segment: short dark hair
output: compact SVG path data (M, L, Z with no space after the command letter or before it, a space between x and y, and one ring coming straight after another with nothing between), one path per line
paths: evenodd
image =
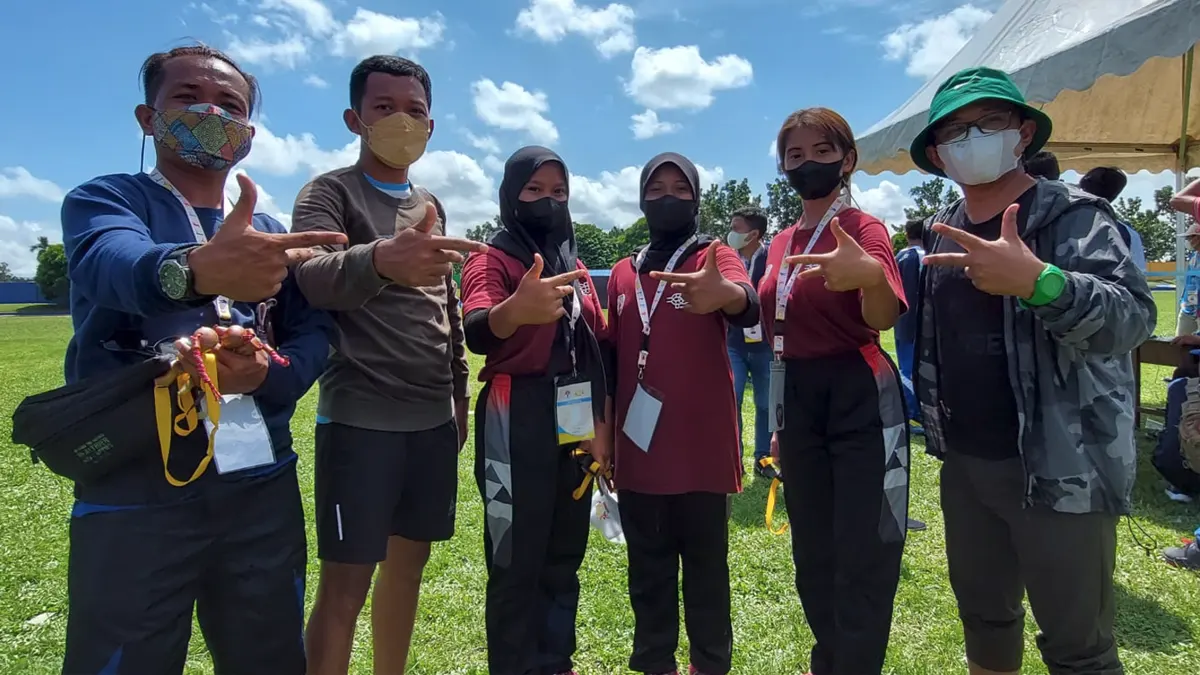
M1052 152L1041 150L1025 160L1025 172L1032 176L1043 178L1049 180L1059 180L1061 174L1059 164L1056 156Z
M172 59L183 57L194 56L217 59L231 66L247 82L249 93L249 113L253 114L261 101L261 93L257 79L241 68L232 57L221 51L198 42L197 44L177 47L165 52L151 54L142 64L139 74L144 92L146 105L153 105L165 77L165 65Z
M764 210L758 207L752 206L745 206L737 209L731 214L731 218L739 217L746 221L752 229L757 230L760 234L760 238L766 235L769 223L768 218Z
M1091 194L1111 202L1115 201L1127 185L1127 177L1122 171L1114 167L1095 167L1086 173L1080 180L1080 188Z
M924 227L924 219L910 219L905 223L904 230L906 238L910 241L923 239Z
M429 75L424 67L406 58L387 55L376 55L365 59L355 66L351 74L349 95L351 108L357 112L361 112L361 103L365 92L366 82L371 73L380 73L402 77L415 77L423 87L426 97L428 106L432 108L431 81Z

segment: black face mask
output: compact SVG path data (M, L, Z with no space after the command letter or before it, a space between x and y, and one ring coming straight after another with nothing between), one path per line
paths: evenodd
M808 200L819 199L827 196L840 186L842 179L842 159L827 163L822 163L811 160L807 161L792 169L786 170L785 174L789 184L802 198Z
M550 197L546 197L530 202L518 202L516 213L516 218L527 230L532 235L542 235L562 229L570 225L570 216L567 204Z
M689 229L695 221L695 200L683 200L673 196L667 195L654 200L646 201L644 207L644 214L651 234L657 233L668 235Z

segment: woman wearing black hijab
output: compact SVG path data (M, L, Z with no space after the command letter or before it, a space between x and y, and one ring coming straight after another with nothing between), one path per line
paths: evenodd
M586 475L575 451L582 448L606 472L611 454L611 437L604 416L607 394L598 340L606 339L606 321L585 266L577 259L573 227L568 207L568 174L563 160L549 149L533 146L521 149L507 161L499 196L502 230L490 239L488 252L468 258L462 278L466 341L470 350L487 356L479 377L486 384L476 406L476 478L486 507L485 549L488 571L486 613L489 671L492 675L552 675L572 672L579 585L577 571L583 560L589 531L590 489L573 496Z
M615 372L614 413L615 476L629 561L629 592L636 620L631 669L645 674L675 673L679 626L677 581L682 562L684 605L692 673L723 675L731 669L732 636L728 560L728 495L740 491L742 470L732 375L726 345L727 325L754 326L759 318L758 299L738 254L699 232L699 178L695 165L678 154L666 153L653 158L642 171L640 197L651 243L614 267L608 287L610 334Z

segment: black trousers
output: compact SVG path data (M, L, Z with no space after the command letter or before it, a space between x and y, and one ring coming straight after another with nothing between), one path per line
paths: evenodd
M307 556L303 510L294 462L269 475L238 480L211 480L203 493L175 503L125 509L103 508L77 509L70 526L69 609L62 674L165 675L183 673L195 612L217 675L303 675L306 667L303 641L304 593Z
M573 446L559 446L556 439L554 386L551 378L513 378L501 374L485 387L476 406L476 477L486 509L485 555L488 572L485 610L489 675L552 675L572 670L572 657L576 649L575 626L579 594L578 570L584 558L588 536L591 498L590 490L577 501L572 495L585 476L579 461L569 456Z
M787 480L784 491L791 527L797 591L816 641L810 660L813 675L879 675L884 665L906 531L908 484L908 441L902 394L892 363L873 345L858 352L815 359L786 361L784 429L779 434L780 460Z
M724 675L731 670L732 638L730 586L728 562L728 495L712 493L688 493L676 495L650 495L622 490L619 494L621 519L627 545L630 600L635 617L634 646L629 668L637 672L654 674L675 672L679 630L679 569L682 561L682 593L691 664L706 675Z

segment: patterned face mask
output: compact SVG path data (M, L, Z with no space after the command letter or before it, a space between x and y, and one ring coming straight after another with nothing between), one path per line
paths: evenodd
M226 170L245 158L250 152L253 133L252 126L235 118L220 107L210 104L194 104L182 109L156 110L152 122L155 141L176 153L183 161L198 168L215 171Z

